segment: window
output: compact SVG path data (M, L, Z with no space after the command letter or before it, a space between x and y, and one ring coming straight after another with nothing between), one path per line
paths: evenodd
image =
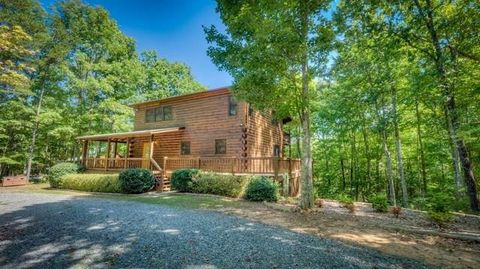
M163 109L163 107L158 107L160 108L156 108L155 111L155 121L159 121L163 120L164 116Z
M162 106L164 107L151 108L146 110L145 118L145 122L149 123L151 122L155 122L167 120L171 120L173 118L172 113L172 107L170 106Z
M172 107L170 106L167 106L163 107L163 116L164 116L163 120L171 120L173 118L172 113Z
M226 154L226 139L216 139L215 142L215 154Z
M150 122L154 122L155 120L155 109L147 109L146 111L145 118L145 122L149 123Z
M229 96L229 108L228 112L229 116L236 116L237 114L237 106L238 106L237 102L233 96Z
M190 153L190 141L181 141L180 150L181 155L189 155Z
M278 145L274 145L273 148L273 156L276 157L280 157L280 146Z

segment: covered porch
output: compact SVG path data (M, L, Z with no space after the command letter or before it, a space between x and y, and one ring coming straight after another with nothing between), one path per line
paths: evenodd
M301 164L299 159L287 159L279 157L238 157L216 156L164 156L160 142L164 134L170 133L170 137L179 137L184 127L167 128L119 133L83 136L78 138L82 144L82 165L88 170L108 172L116 172L130 168L143 168L151 170L157 179L160 191L166 190L162 187L169 184L169 179L173 171L184 168L195 168L211 172L235 174L249 174L270 176L284 185L283 179L288 178L288 189L291 196L298 195L299 186L300 168Z
M184 129L183 127L172 127L168 128L128 132L92 135L78 137L82 144L82 156L81 161L83 166L89 170L117 171L132 168L145 168L157 172L162 172L163 170L156 160L153 158L155 149L154 145L155 141L154 136L158 134L177 132ZM141 154L136 154L133 150L133 145L140 139L144 142L143 149Z

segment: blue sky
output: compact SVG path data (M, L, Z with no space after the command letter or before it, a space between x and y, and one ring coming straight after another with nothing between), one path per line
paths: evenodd
M201 83L209 88L228 86L232 83L232 79L227 73L219 71L206 54L208 46L201 25L214 25L221 29L225 29L215 9L215 2L211 0L176 0L172 1L162 0L82 0L94 6L98 5L104 7L117 22L123 32L136 40L138 51L153 49L157 51L160 56L172 61L185 63L191 67L194 77ZM42 5L47 9L56 1L52 0L41 0Z

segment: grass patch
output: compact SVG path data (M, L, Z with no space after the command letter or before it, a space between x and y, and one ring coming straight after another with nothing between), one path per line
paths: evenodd
M13 192L32 193L55 194L61 195L84 196L107 199L136 202L148 204L161 205L171 207L191 209L209 209L232 208L237 208L248 207L250 203L248 202L236 199L212 195L193 194L185 193L164 193L142 194L138 195L134 194L119 194L97 193L67 190L50 188L49 183L42 183L40 184L30 184L23 186L0 188L0 192Z
M125 200L138 202L150 204L154 204L180 208L201 209L211 209L218 208L235 207L235 208L244 206L246 202L238 200L221 197L210 196L204 195L196 195L181 193L167 193L165 194L160 194L156 196L134 196L120 195L115 197L115 199Z

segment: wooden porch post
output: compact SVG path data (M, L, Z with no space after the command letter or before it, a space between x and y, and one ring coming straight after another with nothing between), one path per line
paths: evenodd
M111 146L111 142L109 137L107 144L108 142L107 147L107 151L105 165L105 171L109 170L108 169L108 165L110 156Z
M117 147L118 141L115 141L114 146L114 158L116 158L117 154Z
M124 165L124 169L128 168L127 167L127 165L130 149L130 138L127 138L127 141L125 154L124 159L125 157Z
M88 140L83 140L82 157L82 164L85 168L86 167L88 154Z
M149 164L151 171L152 169L152 165L151 160L153 157L154 145L154 141L153 139L154 135L151 135L150 138L150 149L149 162L150 166Z

